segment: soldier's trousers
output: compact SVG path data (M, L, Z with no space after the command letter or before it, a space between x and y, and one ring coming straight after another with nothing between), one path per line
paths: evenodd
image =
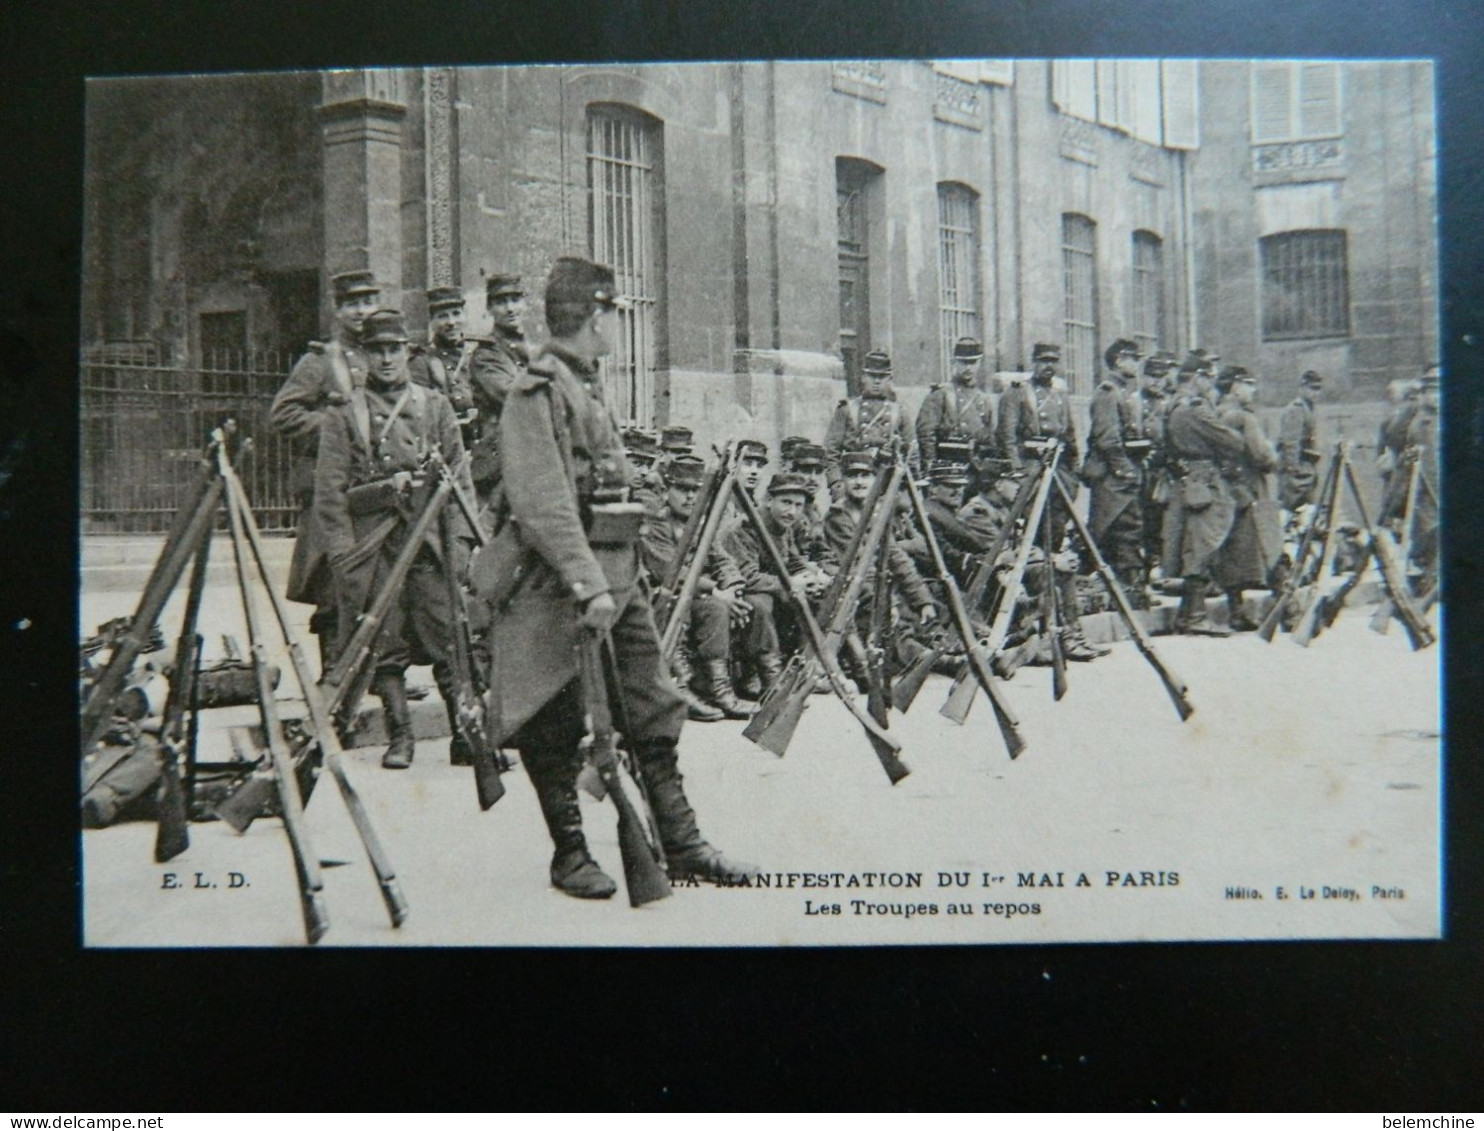
M724 660L730 657L731 637L730 615L727 607L711 596L697 596L691 603L687 615L688 622L682 632L681 639L689 643L694 657L700 660Z
M797 635L792 604L783 594L763 593L747 593L746 598L754 611L743 634L743 646L748 657L786 652L791 645L791 638Z
M1097 539L1097 547L1110 567L1121 575L1144 566L1142 546L1145 531L1141 500L1135 483L1126 490L1115 490L1101 484L1092 490L1088 526ZM1083 563L1089 571L1090 563Z
M411 565L401 591L389 610L379 640L375 669L377 673L388 672L402 673L412 665L433 664L436 681L442 686L450 669L455 610L451 607L448 580L441 562L425 547Z

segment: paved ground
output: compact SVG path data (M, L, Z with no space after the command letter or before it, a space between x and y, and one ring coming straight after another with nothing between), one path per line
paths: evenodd
M1440 649L1412 653L1399 629L1379 637L1357 608L1307 650L1279 640L1159 638L1158 649L1189 683L1197 714L1182 725L1154 675L1127 641L1099 664L1074 666L1070 696L1053 704L1046 670L1025 668L1006 689L1032 746L1011 763L982 698L962 728L937 715L947 682L933 676L909 715L892 718L913 775L890 787L854 722L835 700L814 697L787 757L780 760L743 740L738 722L690 726L683 741L682 769L708 837L732 853L765 866L774 886L762 889L681 888L671 899L634 911L623 900L582 904L547 887L548 842L524 773L507 774L508 795L490 813L479 813L469 772L446 765L446 738L423 741L410 772L381 771L375 750L351 752L348 766L396 866L413 915L393 932L332 779L321 779L306 812L313 846L324 861L331 930L321 945L739 945L1300 937L1432 937L1439 928ZM303 941L291 860L280 824L264 819L240 837L220 823L193 825L190 851L163 868L151 860L153 825L137 823L83 833L86 941L93 946L297 945ZM584 815L595 856L616 875L619 867L611 808L584 797ZM214 631L241 632L232 589L212 587L207 612ZM130 593L83 594L83 626L129 610Z

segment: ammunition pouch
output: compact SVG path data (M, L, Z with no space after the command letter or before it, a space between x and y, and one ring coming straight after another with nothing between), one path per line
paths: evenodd
M354 516L361 516L398 508L401 498L401 493L393 479L388 478L355 486L348 489L346 493L346 502L349 513Z
M638 542L646 513L642 504L630 502L596 502L586 508L587 522L587 536L591 545L602 547L618 547L632 545Z
M1220 470L1212 460L1186 461L1184 474L1181 479L1182 502L1186 510L1198 511L1205 509L1215 502L1219 493Z

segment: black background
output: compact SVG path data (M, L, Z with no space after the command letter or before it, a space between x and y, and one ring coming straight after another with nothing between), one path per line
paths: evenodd
M1394 2L1387 4L1016 0L719 4L618 0L603 4L176 3L163 10L134 1L52 6L0 16L0 150L4 191L0 204L0 667L6 696L0 720L0 969L6 1107L39 1111L693 1108L1282 1109L1443 1111L1481 1108L1481 831L1478 475L1471 468L1484 435L1480 379L1484 100L1479 3ZM974 55L1436 57L1439 85L1448 531L1446 941L738 951L83 952L75 799L76 377L81 229L83 76L380 64Z

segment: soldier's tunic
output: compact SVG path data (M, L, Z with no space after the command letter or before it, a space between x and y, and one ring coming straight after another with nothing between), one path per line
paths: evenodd
M1221 423L1209 401L1191 392L1177 396L1167 422L1167 454L1171 464L1172 492L1165 514L1163 556L1167 576L1205 577L1210 562L1229 534L1236 509L1231 489L1221 471L1222 462L1245 452L1246 442L1241 434Z
M404 544L424 493L415 492L400 502L390 501L380 509L357 514L349 494L356 487L383 481L399 472L416 472L429 449L438 448L450 465L457 466L463 455L461 435L447 399L412 383L385 388L374 377L352 395L350 403L333 409L325 416L315 477L315 517L324 540L325 554L337 579L339 651L355 632L357 617L369 607ZM388 613L379 639L377 671L400 671L412 664L432 663L441 686L446 680L454 612L451 602L439 524L432 525L397 598ZM465 528L452 507L444 512L457 533Z
M956 509L932 497L926 500L925 509L946 562L961 587L966 586L982 555L990 548L994 538L994 532L986 534L983 526L967 521L963 516L968 504ZM969 513L977 515L979 507Z
M743 580L736 564L722 547L718 536L708 553L706 567L699 580L687 614L689 624L682 639L691 638L697 657L703 660L728 658L730 649L730 611L713 595L717 588L729 589L741 586ZM679 551L679 542L687 522L673 511L667 501L651 511L645 522L641 542L642 561L652 584L658 584L673 567Z
M1060 439L1064 446L1058 469L1058 479L1074 499L1080 484L1077 475L1078 452L1077 439L1072 420L1070 400L1065 392L1049 383L1029 381L1010 385L999 405L998 436L1002 453L1016 471L1022 471L1033 461L1024 454L1021 444L1031 440ZM1051 512L1052 552L1058 552L1063 544L1069 513L1059 494L1053 493L1047 503ZM1035 536L1039 542L1043 538L1039 530Z
M1097 389L1091 402L1087 457L1081 475L1091 488L1088 529L1107 563L1121 574L1143 567L1141 548L1143 528L1141 509L1141 469L1124 448L1127 441L1138 438L1133 397L1138 395L1119 374L1109 373Z
M906 453L909 466L915 473L917 466L916 446L905 408L891 391L884 397L859 397L840 401L830 421L823 445L827 453L827 478L833 492L842 481L839 463L843 453L855 451L878 451L889 445L894 438L898 441L901 452Z
M1280 483L1279 500L1285 508L1292 510L1313 502L1317 483L1316 420L1313 401L1301 395L1286 407L1280 419L1278 447Z
M1214 562L1213 578L1224 590L1266 586L1282 552L1282 520L1277 506L1268 489L1268 475L1278 467L1277 454L1266 436L1255 411L1229 399L1217 413L1221 422L1243 436L1245 451L1224 463L1224 475L1231 490L1235 512L1231 531Z
M332 578L327 566L324 541L317 524L313 504L316 463L322 422L333 407L348 404L352 390L365 385L369 364L362 349L335 339L328 343L310 343L310 351L298 361L270 406L270 426L291 439L294 453L292 488L300 509L286 593L291 601L318 605L326 614L335 606Z
M634 742L678 738L687 710L663 665L647 587L642 583L638 545L591 545L585 532L584 513L595 491L625 488L630 478L618 424L604 401L597 367L554 342L532 358L528 372L509 390L500 419L499 440L502 479L512 535L523 545L528 567L516 589L493 610L489 635L494 667L490 709L495 742L517 734L514 746L575 748L583 732L583 711L577 683L580 605L600 593L610 593L620 612L611 632Z
M914 610L933 603L932 596L925 582L905 550L893 540L887 560L893 590ZM850 499L832 506L825 517L825 534L841 562L864 516L863 508ZM868 607L876 572L875 556L869 564L861 591L862 595L861 610Z
M475 414L470 431L471 475L481 501L490 505L499 482L501 470L499 444L501 416L509 393L524 377L531 356L525 338L502 335L498 330L489 337L478 339L469 364L470 393Z
M1169 409L1168 398L1156 388L1147 388L1134 395L1141 398L1142 411L1135 414L1135 430L1137 438L1148 440L1152 446L1144 461L1140 494L1143 527L1141 535L1146 567L1152 570L1160 559L1164 512L1172 490L1166 466L1166 425Z
M1410 476L1406 458L1408 433L1419 408L1417 401L1409 399L1392 411L1381 426L1378 439L1378 458L1384 459L1386 465L1382 472L1383 500L1377 519L1379 524L1404 516L1407 508L1407 489Z
M472 440L472 430L478 419L469 412L474 406L469 374L469 367L477 342L473 339L466 339L458 345L449 346L431 342L414 346L409 361L409 375L413 383L438 391L448 398L460 423L466 448Z
M744 652L750 657L783 652L785 642L791 644L797 629L792 620L793 606L787 595L786 583L774 571L756 532L746 521L736 524L719 537L722 547L739 571L746 599L753 610L743 637ZM760 508L760 515L782 556L791 577L806 570L810 563L798 540L800 522L786 528L777 525L765 508Z
M953 382L934 384L919 409L915 427L921 465L928 468L937 458L937 446L940 441L954 435L963 435L969 442L993 440L995 434L993 404L988 394L972 385L967 386Z
M1430 574L1425 583L1430 585L1435 579L1439 546L1439 508L1434 492L1439 489L1438 416L1436 408L1420 404L1408 427L1407 447L1415 450L1423 482L1417 492L1417 510L1412 531L1412 560Z

